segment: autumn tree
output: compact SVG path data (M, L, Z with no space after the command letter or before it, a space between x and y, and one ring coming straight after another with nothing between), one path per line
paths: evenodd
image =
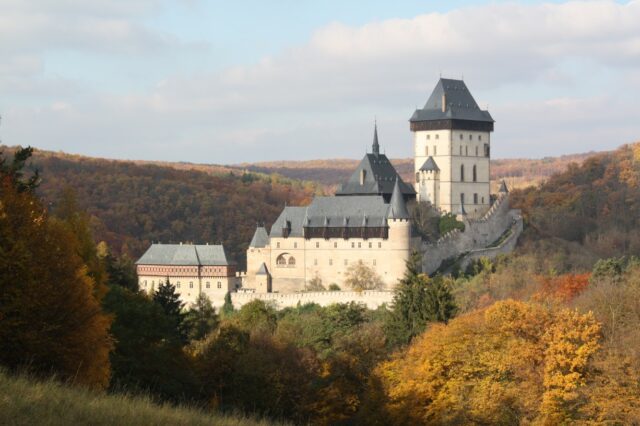
M87 273L88 268L79 255L79 243L74 234L59 222L50 220L45 210L31 192L38 180L33 176L24 181L21 168L30 155L31 150L19 150L12 163L0 158L0 284L0 363L11 369L26 368L41 374L55 374L61 378L92 387L103 388L109 384L110 370L108 354L113 346L109 333L111 318L102 312L96 289L96 283Z
M359 261L349 266L345 273L345 279L344 281L347 286L353 290L360 292L366 290L378 290L383 288L384 284L381 278L374 269L365 264L361 259Z
M489 308L458 317L446 324L435 324L412 342L408 349L377 368L375 376L381 385L386 401L381 409L369 414L383 424L512 424L538 422L545 424L569 423L576 418L576 409L584 403L579 394L593 373L587 366L599 347L600 327L592 314L583 314L567 309L557 309L535 304L509 300L497 302Z
M228 317L232 315L235 311L235 309L233 305L230 292L226 292L224 299L224 302L220 312L223 317Z

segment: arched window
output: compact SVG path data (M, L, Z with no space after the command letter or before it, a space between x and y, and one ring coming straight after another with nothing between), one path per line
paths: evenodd
M278 256L276 260L276 264L279 266L284 266L287 264L287 260L286 259L285 254L282 254Z
M477 173L476 164L475 166L474 164L472 173L473 175L473 182L476 182L477 180Z
M294 266L296 263L296 262L294 257L290 257L288 261L288 263L290 266Z
M461 165L460 168L460 180L463 181L465 180L465 174L464 165Z

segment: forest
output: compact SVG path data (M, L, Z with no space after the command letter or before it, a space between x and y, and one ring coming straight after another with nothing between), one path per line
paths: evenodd
M126 246L136 242L129 229L174 239L181 229L163 229L153 221L148 231L127 214L141 214L121 204L125 194L134 193L161 199L154 221L177 219L167 214L189 210L200 189L230 197L248 197L261 189L260 207L278 212L275 199L303 201L315 191L293 182L268 182L251 176L217 176L135 165L42 162L34 174L28 149L0 158L0 365L12 374L28 373L111 394L144 394L161 403L185 405L216 413L239 412L294 424L467 425L506 424L636 424L640 418L640 236L638 226L640 202L640 143L594 156L534 187L512 191L511 202L526 218L526 230L515 253L491 261L481 260L452 276L428 277L420 272L417 254L412 257L395 291L393 304L373 311L353 303L322 307L311 304L278 311L258 300L236 310L229 297L219 311L203 296L192 306L183 306L169 283L150 296L140 293ZM209 211L240 221L259 220L264 211L221 202ZM100 231L109 224L121 238ZM119 188L116 196L107 194L107 189ZM74 179L58 177L62 170Z

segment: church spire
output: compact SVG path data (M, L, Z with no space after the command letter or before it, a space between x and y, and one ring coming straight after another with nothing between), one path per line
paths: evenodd
M377 130L377 121L374 121L374 133L372 149L372 153L375 155L379 155L380 148L379 146Z
M399 180L397 176L395 182L393 191L390 202L387 218L392 219L409 219L410 217L399 184Z

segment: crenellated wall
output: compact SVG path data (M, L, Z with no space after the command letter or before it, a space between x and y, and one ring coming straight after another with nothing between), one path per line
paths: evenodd
M446 234L434 243L423 244L421 248L422 256L422 266L423 272L430 274L436 271L444 260L458 257L472 251L485 248L500 238L520 216L520 212L509 208L509 194L501 194L484 216L478 219L462 219L465 226L465 231L454 230Z
M271 303L278 309L289 307L294 307L300 304L314 303L324 306L339 303L348 303L353 302L365 304L369 309L375 309L384 304L390 305L393 300L393 292L389 291L364 291L360 292L350 291L325 291L323 292L274 293L231 293L231 298L235 309L239 309L244 305L254 300L262 300L267 303ZM216 300L211 302L217 307L222 306L223 300Z

